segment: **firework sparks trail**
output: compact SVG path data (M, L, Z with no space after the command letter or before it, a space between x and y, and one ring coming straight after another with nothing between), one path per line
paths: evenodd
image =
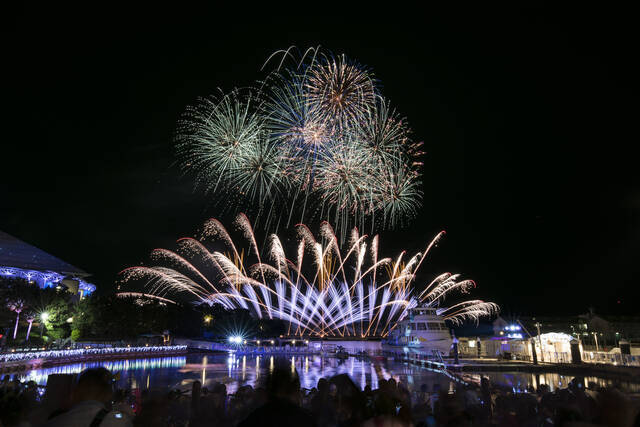
M342 55L335 56L318 48L309 48L296 61L295 50L291 48L273 53L267 61L274 60L278 67L253 87L199 100L195 105L187 108L177 126L176 143L184 172L195 176L196 185L212 195L221 206L237 212L249 209L258 223L267 231L277 229L281 221L291 223L327 220L334 224L339 242L343 244L350 229L357 226L362 230L391 229L404 225L416 216L421 204L422 143L413 141L408 123L381 94L379 84L370 69Z
M336 235L328 224L322 224L319 241L303 223L297 226L299 242L295 252L297 259L288 260L281 239L276 235L271 235L266 257L271 263L263 261L250 222L242 213L234 223L248 243L249 249L238 251L229 233L220 222L213 220L206 221L200 241L190 238L179 239L177 253L164 249L154 249L151 259L171 266L131 267L120 273L124 282L146 281L146 291L135 295L151 295L164 301L178 302L185 301L200 304L219 304L228 309L240 308L249 310L258 318L279 318L289 324L289 334L304 336L386 336L396 323L404 318L409 310L421 304L437 308L445 319L457 323L467 320L475 320L498 311L497 305L479 300L464 301L446 308L440 306L445 297L455 292L466 293L476 284L470 280L459 280L459 274L444 273L438 276L426 286L422 292L414 293L413 287L418 269L431 249L444 233L439 233L427 246L424 252L408 257L404 251L394 258L378 259L379 241L377 235L367 244L367 236L354 231L343 256L337 243ZM229 254L207 249L207 243L231 249ZM251 257L257 262L248 265Z

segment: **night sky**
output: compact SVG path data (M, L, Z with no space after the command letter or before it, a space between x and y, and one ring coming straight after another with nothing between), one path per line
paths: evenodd
M118 271L146 260L153 247L171 247L177 238L193 234L207 217L219 216L214 203L194 188L192 177L181 175L171 143L177 117L198 97L251 84L265 75L259 69L273 51L293 45L303 48L320 45L370 66L383 84L383 93L408 118L416 139L425 141L424 204L418 218L406 229L381 234L381 252L391 257L404 248L416 253L442 228L449 232L422 270L424 280L443 271L459 272L478 283L474 296L499 303L507 314L577 314L593 306L598 313L634 313L633 295L640 275L639 187L633 146L637 144L636 107L631 95L632 63L637 50L624 11L531 8L511 11L474 10L442 13L424 10L380 11L377 17L316 16L301 11L299 16L268 12L255 22L240 11L204 10L180 11L20 10L4 17L11 22L4 44L3 117L0 169L0 229L90 272L100 291L111 291Z

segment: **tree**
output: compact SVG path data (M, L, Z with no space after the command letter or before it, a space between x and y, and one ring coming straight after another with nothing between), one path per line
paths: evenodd
M102 295L84 299L77 304L73 317L74 340L91 338L104 339L128 339L135 338L142 334L161 334L165 329L186 336L199 336L201 332L202 313L195 308L178 306L139 298L123 298L112 295Z
M17 332L19 324L20 314L25 307L24 299L23 301L21 298L13 298L8 300L7 305L10 311L17 313L15 325L13 335L13 339L16 340Z
M64 339L70 336L71 330L71 326L67 320L72 316L72 313L70 304L62 298L55 298L50 304L46 306L46 312L48 313L48 317L45 322L47 330L47 335L54 340Z
M30 333L32 326L33 321L37 318L37 314L33 311L31 310L27 312L25 317L28 323L28 328L26 336L26 341L30 340L29 339Z
M0 323L5 324L8 319L7 314L15 315L14 331L13 338L17 339L21 320L26 320L28 327L25 340L30 340L33 323L44 312L51 316L47 321L47 327L51 332L50 336L54 338L63 338L69 335L70 328L66 321L71 315L71 310L74 304L73 295L63 289L47 288L42 289L35 285L20 279L4 280L0 277Z

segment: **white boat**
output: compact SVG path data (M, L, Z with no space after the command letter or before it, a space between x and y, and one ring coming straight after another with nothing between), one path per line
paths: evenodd
M387 350L394 349L401 349L406 352L413 352L431 356L438 354L448 356L451 348L453 340L449 329L446 325L442 316L437 315L435 308L427 307L416 307L410 311L408 315L400 322L397 325L382 342L383 349Z

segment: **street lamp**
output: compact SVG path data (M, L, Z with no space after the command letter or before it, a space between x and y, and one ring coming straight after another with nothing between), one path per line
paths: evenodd
M596 352L599 352L599 349L597 337L597 332L592 332L592 333L594 336L595 344L596 348Z
M48 320L49 316L49 313L45 312L43 312L42 314L41 312L40 319L41 319L40 326L41 331L40 332L40 338L43 339L43 337L44 323Z
M538 337L538 341L540 349L541 361L544 362L544 351L542 345L540 329L541 324L538 322L536 322L535 325L537 329Z

